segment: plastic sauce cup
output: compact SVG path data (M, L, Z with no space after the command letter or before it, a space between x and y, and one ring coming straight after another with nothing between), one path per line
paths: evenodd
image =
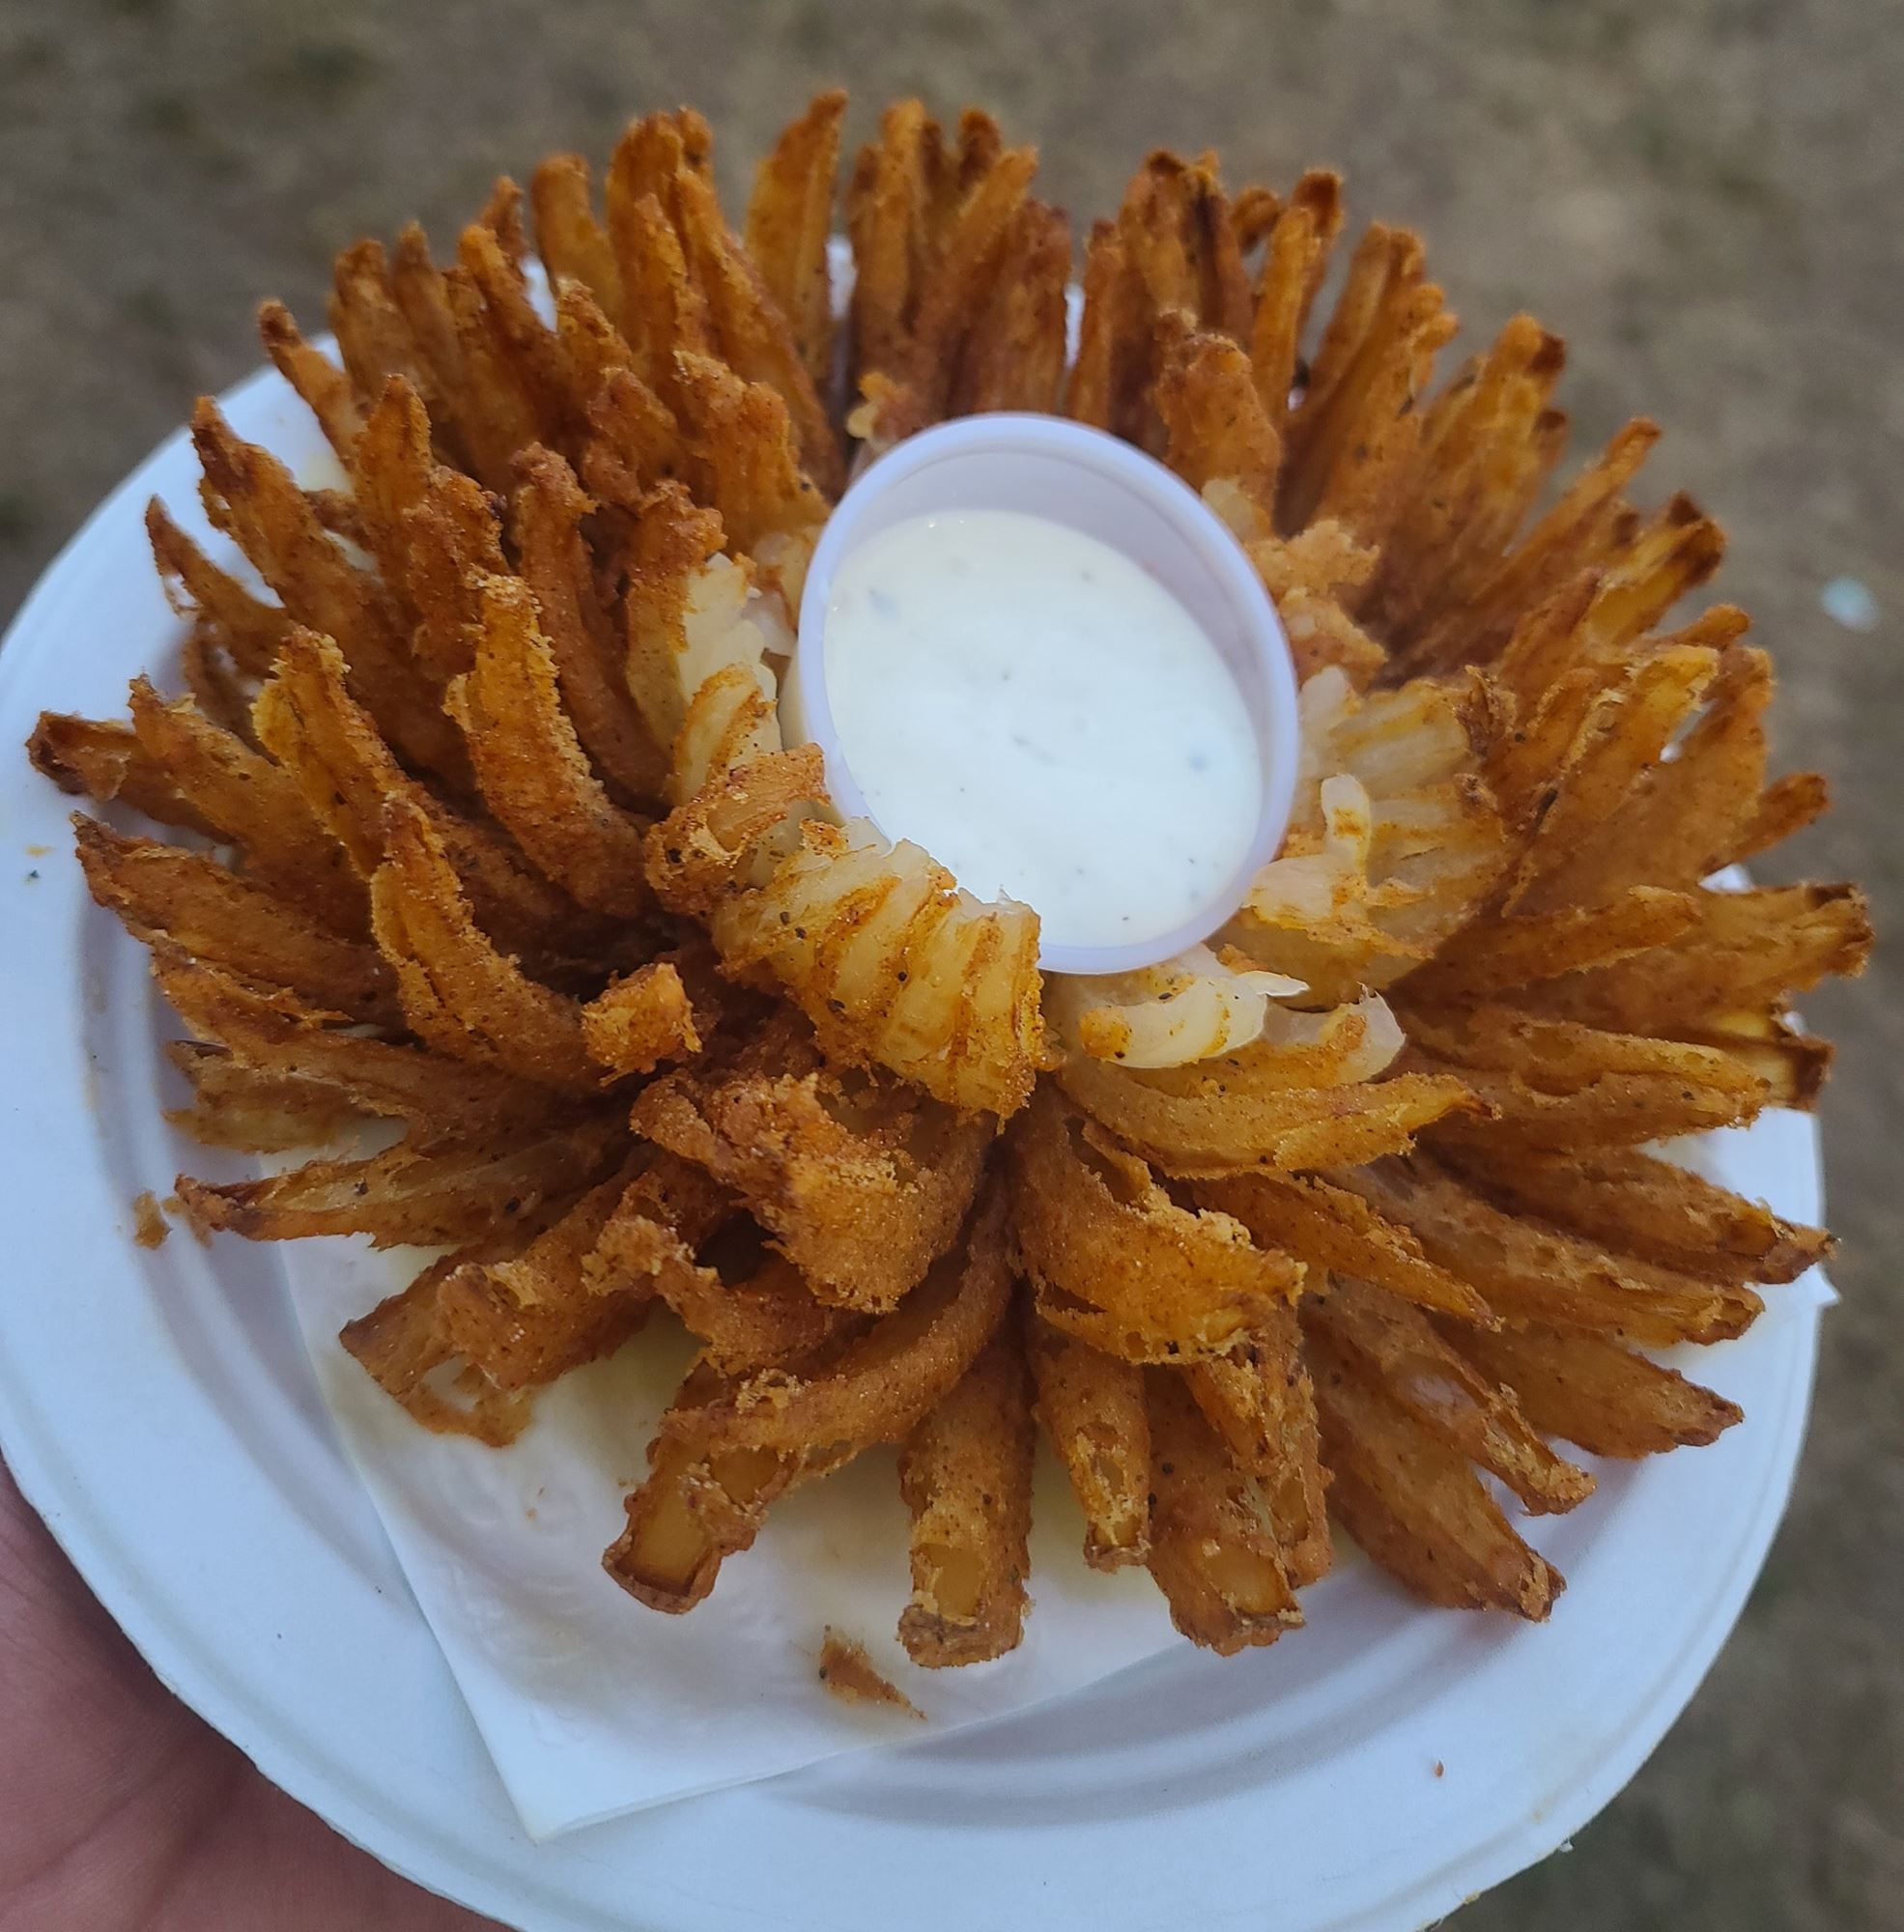
M787 743L817 743L825 758L829 788L841 814L879 820L868 809L837 737L827 689L824 636L833 581L845 556L897 524L925 515L977 510L1012 510L1057 521L1115 549L1141 566L1183 606L1222 655L1250 711L1260 752L1264 786L1255 837L1236 872L1188 922L1146 940L1120 946L1048 946L1039 960L1047 971L1085 975L1120 973L1162 961L1209 936L1236 912L1256 872L1277 852L1289 820L1298 762L1296 682L1287 639L1261 578L1232 532L1183 481L1141 450L1103 432L1046 414L998 413L960 418L910 438L871 464L847 490L823 531L805 582L795 654L782 686L781 715ZM903 828L879 826L888 837L903 837Z

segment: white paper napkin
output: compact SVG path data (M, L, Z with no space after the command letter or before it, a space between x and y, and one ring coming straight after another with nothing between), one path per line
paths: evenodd
M911 1665L894 1632L910 1588L906 1528L893 1451L874 1452L777 1504L753 1550L726 1560L711 1598L682 1617L653 1612L628 1596L601 1570L601 1553L623 1527L622 1494L645 1473L645 1447L693 1350L686 1335L660 1316L613 1359L569 1375L543 1392L531 1426L504 1451L423 1431L337 1345L338 1327L403 1284L422 1259L328 1239L286 1246L294 1302L322 1393L528 1833L542 1838L632 1810L791 1770L839 1752L927 1736L1016 1711L1091 1683L1177 1641L1156 1588L1143 1572L1097 1575L1081 1561L1083 1524L1063 1474L1042 1452L1035 1494L1030 1612L1022 1646L994 1662L930 1672ZM927 1716L924 1723L890 1709L843 1704L818 1682L817 1660L827 1625L865 1643L873 1662Z

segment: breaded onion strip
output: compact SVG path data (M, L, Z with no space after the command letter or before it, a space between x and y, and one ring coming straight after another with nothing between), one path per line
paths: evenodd
M607 1077L587 1050L580 1005L529 978L478 929L443 841L422 810L401 797L386 806L384 857L371 880L373 925L379 946L395 971L399 995L412 1031L446 1054L497 1067L522 1079L576 1093L591 1092Z
M549 1382L571 1369L613 1351L642 1323L651 1297L644 1282L612 1293L592 1293L583 1273L631 1183L626 1170L586 1193L515 1257L485 1263L466 1262L444 1277L437 1293L441 1333L462 1358L497 1389L524 1389Z
M1034 1447L1025 1361L1017 1324L1008 1319L963 1377L908 1435L898 1459L901 1495L911 1516L910 1548L912 1596L898 1622L899 1637L914 1663L937 1669L999 1657L1020 1643L1025 1611Z
M365 1113L409 1122L413 1139L460 1140L546 1117L554 1101L546 1090L413 1046L384 1041L346 1030L346 1016L312 1009L288 992L265 992L189 956L163 940L153 943L154 978L192 1033L228 1049L237 1061L263 1073L311 1082L338 1091Z
M288 611L260 599L229 574L213 563L201 548L179 526L161 500L154 497L147 505L145 524L155 561L170 603L183 613L187 607L213 622L239 668L256 677L267 674L294 619Z
M1332 1565L1333 1553L1324 1506L1325 1482L1312 1382L1303 1359L1297 1303L1278 1309L1236 1350L1188 1365L1183 1380L1204 1416L1224 1442L1236 1466L1258 1484L1288 1580L1296 1588L1320 1578Z
M465 773L460 741L438 705L435 690L410 655L396 610L385 587L352 564L318 520L286 467L265 449L238 439L213 403L203 399L193 413L192 438L204 470L202 494L213 522L236 540L296 621L337 640L347 658L351 685L390 741L417 764L457 781Z
M1149 1569L1168 1601L1173 1625L1194 1642L1225 1656L1270 1642L1303 1621L1273 1533L1248 1495L1243 1481L1221 1441L1198 1408L1180 1376L1153 1368L1147 1373L1154 1498Z
M1066 1063L1058 1077L1066 1094L1104 1127L1173 1175L1202 1177L1265 1170L1289 1171L1350 1164L1407 1150L1425 1127L1478 1106L1464 1079L1450 1072L1402 1074L1390 1079L1336 1085L1281 1084L1272 1053L1248 1047L1236 1055L1185 1067L1136 1072L1080 1056ZM1354 1009L1337 1009L1328 1020L1347 1023Z
M522 577L534 596L538 627L553 658L565 710L590 761L622 804L659 797L665 781L667 745L650 737L629 693L622 666L623 642L598 590L583 521L597 507L580 487L569 465L552 451L533 446L516 459L520 484L512 500L512 526Z
M1504 1146L1485 1151L1458 1150L1441 1158L1495 1204L1545 1220L1572 1235L1673 1269L1746 1284L1784 1284L1829 1257L1833 1243L1825 1231L1784 1221L1771 1210L1682 1167L1634 1148L1547 1153Z
M966 1371L1005 1316L1012 1284L1006 1257L1006 1220L1002 1194L995 1192L976 1209L965 1241L935 1264L918 1289L828 1364L812 1373L763 1369L702 1407L669 1417L668 1431L703 1447L750 1447L790 1452L839 1444L862 1446L903 1438Z
M648 1451L649 1475L625 1500L627 1527L604 1556L604 1567L620 1586L649 1608L679 1615L705 1599L715 1582L724 1559L752 1546L772 1503L798 1481L822 1473L841 1459L820 1451L809 1457L753 1447L700 1449L674 1426L724 1395L730 1386L713 1366L702 1361L690 1371Z
M958 1123L933 1101L895 1086L845 1082L831 1072L775 1076L741 1071L705 1078L677 1074L649 1085L637 1100L632 1120L636 1131L702 1167L745 1203L822 1299L874 1312L888 1312L913 1288L960 1228L975 1194L992 1135L983 1123Z
M1617 1255L1532 1220L1499 1211L1426 1157L1419 1154L1408 1160L1385 1160L1329 1178L1410 1230L1431 1261L1470 1282L1500 1319L1512 1325L1558 1325L1648 1346L1723 1340L1744 1332L1762 1310L1762 1299L1748 1288L1682 1274L1632 1257Z
M386 806L395 801L423 814L446 850L486 930L525 952L585 945L602 935L602 923L529 867L497 832L462 816L401 768L366 712L348 694L343 657L331 640L298 630L286 640L274 678L261 691L255 711L260 736L270 753L294 773L312 811L340 839L366 879L376 868L384 854Z
M1444 1331L1452 1345L1484 1374L1511 1390L1532 1427L1575 1443L1590 1454L1618 1458L1665 1453L1678 1446L1704 1446L1744 1418L1738 1405L1618 1344L1583 1334L1532 1327L1488 1335L1452 1327Z
M493 578L484 583L472 668L450 685L444 701L464 731L484 801L531 860L583 906L619 919L633 918L649 902L642 859L647 823L612 801L589 766L558 687L556 658L539 625L529 586L512 578Z
M783 130L757 167L745 219L744 244L767 294L789 323L812 384L823 390L832 369L833 319L826 246L831 230L835 180L847 96L842 88L820 92Z
M1016 1231L1043 1317L1127 1360L1173 1360L1227 1351L1301 1285L1304 1266L1291 1256L1258 1250L1241 1225L1219 1213L1201 1213L1176 1205L1143 1161L1068 1109L1050 1088L1042 1088L1013 1130L1010 1166Z
M1532 1621L1545 1621L1565 1582L1556 1570L1523 1543L1479 1482L1463 1452L1451 1447L1384 1391L1353 1375L1326 1338L1311 1333L1308 1341L1315 1365L1325 1459L1331 1473L1330 1509L1365 1553L1420 1597L1442 1606L1505 1609Z
M344 1093L317 1082L257 1070L222 1047L189 1040L171 1040L164 1045L166 1057L190 1084L193 1098L187 1107L167 1109L166 1120L201 1144L255 1152L270 1152L319 1145L335 1139L362 1118L360 1111Z
M1032 1314L1027 1322L1027 1351L1034 1377L1037 1421L1067 1473L1085 1519L1084 1557L1091 1567L1105 1570L1146 1561L1149 1551L1150 1435L1142 1368L1105 1353Z
M1555 1455L1531 1426L1511 1394L1475 1372L1417 1310L1367 1283L1340 1275L1325 1294L1312 1298L1302 1315L1309 1329L1325 1332L1341 1360L1380 1387L1442 1439L1506 1485L1531 1513L1570 1511L1592 1492L1593 1477Z
M1199 1180L1192 1190L1199 1204L1231 1215L1248 1229L1258 1245L1299 1253L1315 1269L1351 1274L1373 1281L1407 1302L1485 1326L1495 1324L1484 1299L1466 1281L1429 1261L1414 1236L1406 1227L1386 1219L1360 1196L1317 1176L1242 1173L1228 1178Z
M626 1143L619 1122L611 1115L586 1116L558 1126L520 1131L493 1142L429 1151L405 1142L366 1158L322 1159L262 1179L214 1185L183 1175L175 1184L194 1226L207 1232L229 1231L258 1241L345 1234L368 1235L374 1246L457 1244L529 1213L543 1199L588 1183Z
M185 797L167 772L143 749L129 725L114 721L95 721L69 714L42 711L27 744L28 756L36 769L66 792L103 804L118 800L158 823L216 838L217 832Z
M129 707L133 731L142 749L220 838L240 846L246 873L347 938L363 937L368 931L368 899L343 847L311 812L294 775L206 717L191 699L163 700L143 675L129 686Z
M95 901L117 915L133 936L148 943L162 937L186 953L242 976L290 989L306 1000L359 1021L392 1025L398 1016L393 981L374 948L336 936L260 885L236 875L214 859L154 840L125 837L94 819L76 813L72 819L80 863Z

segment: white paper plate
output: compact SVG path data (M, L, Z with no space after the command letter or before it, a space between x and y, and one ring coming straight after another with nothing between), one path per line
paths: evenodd
M131 1199L187 1163L156 1104L169 1025L135 947L85 897L60 797L9 748L0 780L1 1029L0 1197L11 1248L0 1305L0 1444L24 1492L158 1674L285 1789L423 1885L523 1927L754 1932L763 1924L850 1932L1037 1925L1096 1931L1275 1923L1283 1932L1419 1927L1553 1849L1617 1793L1683 1708L1736 1619L1780 1515L1803 1435L1816 1339L1816 1306L1795 1290L1745 1340L1698 1354L1697 1373L1745 1405L1750 1419L1709 1449L1601 1471L1601 1492L1572 1517L1535 1521L1532 1536L1571 1580L1549 1626L1420 1608L1358 1563L1306 1594L1311 1626L1267 1651L1224 1662L1184 1648L1038 1711L930 1745L875 1752L532 1845L524 1835L320 1406L271 1248L174 1237L155 1253L131 1244ZM118 715L129 674L168 664L181 629L159 594L139 521L149 494L192 513L197 470L183 434L166 443L96 512L19 613L0 659L0 742L16 748L42 706ZM1772 1117L1717 1151L1725 1176L1802 1220L1819 1213L1815 1134L1797 1117ZM319 460L315 431L277 378L260 374L226 399L235 428L300 464Z

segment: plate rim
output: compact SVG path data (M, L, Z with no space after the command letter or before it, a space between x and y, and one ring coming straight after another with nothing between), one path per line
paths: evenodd
M88 1471L61 1443L59 1431L0 1359L0 1447L17 1484L93 1591L164 1684L236 1745L272 1781L401 1876L518 1925L630 1923L628 1916L549 1918L550 1902L520 1859L529 1840L515 1827L509 1859L485 1859L480 1869L444 1861L440 1846L407 1833L408 1816L371 1805L363 1784L343 1774L293 1720L241 1683L237 1665L160 1612L142 1587L140 1565L113 1540L107 1504L89 1492ZM1767 1481L1755 1519L1710 1622L1670 1661L1648 1711L1566 1795L1539 1816L1509 1823L1392 1895L1331 1922L1343 1932L1382 1932L1429 1921L1546 1855L1579 1829L1621 1790L1678 1718L1729 1634L1784 1512L1804 1437L1816 1357L1818 1311L1793 1309L1780 1318L1789 1342L1783 1439L1768 1446ZM144 499L190 450L183 428L165 439L104 497L36 582L0 641L0 712L34 688L33 638L52 622L63 600L75 591L91 552L128 519L136 526ZM655 1892L673 1892L679 1912L640 1921L657 1929L729 1927L744 1922L741 1911L661 1883ZM230 413L295 400L272 369L263 368L226 391L220 401ZM389 1608L421 1630L438 1681L432 1699L448 1699L481 1753L449 1672L407 1593ZM746 1810L777 1780L666 1807L678 1815L697 1806ZM886 1856L867 1861L895 1885L918 1848L916 1831L902 1829ZM1178 1833L1185 1813L1166 1810L1122 1828ZM1241 1887L1230 1907L1199 1900L1212 1926L1244 1907ZM1247 1803L1249 1794L1232 1793L1195 1807L1212 1816ZM587 1832L527 1851L531 1859L565 1845L587 1857ZM1822 1185L1816 1123L1807 1122L1812 1186ZM20 790L23 761L16 750L0 799ZM99 1193L108 1230L127 1206ZM10 1032L25 1002L7 1002ZM242 1480L263 1491L260 1472L246 1468ZM96 1156L86 1178L106 1179ZM983 1912L983 1903L968 1894L961 1907ZM5 1190L32 1183L10 1173ZM0 1303L0 1333L12 1317ZM663 1830L664 1844L683 1835Z

